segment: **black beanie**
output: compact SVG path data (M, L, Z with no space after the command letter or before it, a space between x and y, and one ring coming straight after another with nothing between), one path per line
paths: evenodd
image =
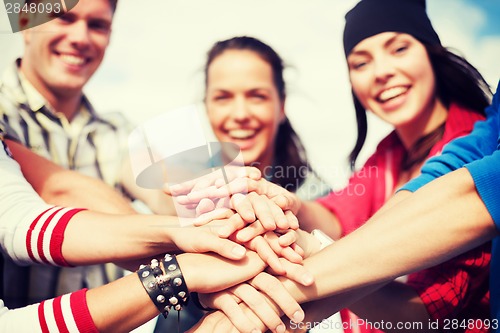
M411 35L423 43L431 45L441 45L440 40L431 23L427 15L426 10L425 0L362 0L352 9L345 16L346 21L343 39L346 58L352 50L358 43L367 38L383 32L395 32L406 33Z

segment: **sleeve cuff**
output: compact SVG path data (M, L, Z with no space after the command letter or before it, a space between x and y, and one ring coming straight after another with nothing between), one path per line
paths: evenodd
M414 192L430 182L435 179L435 178L430 175L426 174L423 174L410 181L397 190L397 192L402 191L407 191Z
M500 151L497 152L480 160L471 163L465 166L470 173L474 181L476 189L492 218L498 230L500 230L500 198L498 195L498 187L500 184Z

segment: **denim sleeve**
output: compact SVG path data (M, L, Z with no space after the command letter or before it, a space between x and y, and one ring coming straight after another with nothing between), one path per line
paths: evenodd
M499 193L500 187L500 152L498 150L491 155L466 165L466 167L472 176L478 193L495 223L498 230L500 230L500 197Z
M500 90L498 88L491 105L485 110L488 117L487 120L476 123L472 132L468 135L454 140L445 146L441 155L432 158L427 161L422 168L420 176L410 181L400 189L413 192L433 180L450 172L465 166L470 163L479 160L496 152L498 147L500 112Z

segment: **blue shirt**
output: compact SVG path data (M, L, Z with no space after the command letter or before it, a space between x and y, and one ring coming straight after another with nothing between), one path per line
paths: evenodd
M473 131L467 136L454 140L444 147L442 154L428 160L422 168L422 174L402 187L402 190L407 190L413 192L433 180L447 173L462 167L466 167L472 176L477 190L496 226L500 231L500 111L500 81L491 105L486 110L487 119L476 123ZM490 293L492 318L498 320L493 327L495 333L500 319L500 237L496 237L493 241L490 280Z

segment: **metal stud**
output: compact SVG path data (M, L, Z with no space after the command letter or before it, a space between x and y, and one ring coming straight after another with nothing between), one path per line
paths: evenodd
M150 282L148 285L148 289L154 289L156 285L154 282Z
M171 271L172 271L176 270L177 266L173 264L172 264L168 266L168 270Z
M158 276L163 274L163 272L159 266L157 266L153 268L153 272L155 276Z
M150 275L150 272L148 271L143 271L142 273L142 277L145 278Z
M140 264L139 269L143 269L147 266L145 265L141 265Z
M151 267L153 268L158 266L159 264L158 260L156 259L152 259L151 262Z
M169 300L170 304L175 305L178 303L178 299L175 297L171 297Z
M173 284L176 286L178 286L182 285L182 280L180 278L176 278L173 280Z
M178 293L178 296L182 298L184 298L186 295L187 294L183 291L182 291Z
M182 310L182 306L179 304L174 307L176 311L181 311Z
M165 254L164 258L165 262L166 260L167 262L172 260L172 256L169 254Z
M164 303L166 299L163 295L158 295L157 297L157 301L160 303Z

